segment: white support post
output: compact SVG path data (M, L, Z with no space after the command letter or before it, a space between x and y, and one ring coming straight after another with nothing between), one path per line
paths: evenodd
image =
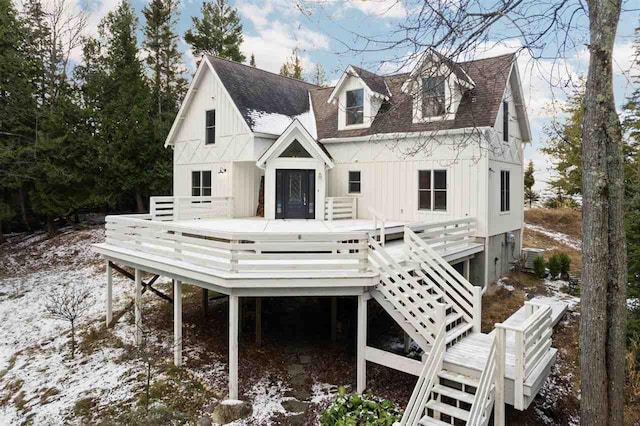
M357 197L353 197L352 200L352 219L357 219Z
M505 375L505 348L506 342L505 329L500 327L496 326L496 357L495 380L495 395L494 418L494 426L504 426L505 422L505 389L504 385Z
M112 321L113 316L112 311L112 294L113 278L111 262L107 260L106 265L106 276L107 280L106 295L106 327L109 327Z
M466 280L469 281L470 273L470 259L466 259L463 263L463 275Z
M174 350L174 365L178 367L182 366L182 283L178 280L173 280L174 300Z
M229 295L229 399L238 399L238 321L239 296Z
M136 345L141 345L143 336L142 335L142 308L141 304L142 294L142 287L141 270L136 268L134 273L135 289L134 305L135 313L135 335Z
M473 333L481 333L482 311L482 289L478 286L472 286L473 292L472 296L473 298L473 303L472 307L473 311Z
M524 336L522 331L514 331L515 335L515 345L514 349L515 355L515 366L514 389L514 408L518 410L524 410L524 355L525 357L524 348Z
M357 322L357 387L356 392L362 394L366 388L366 356L365 358L367 335L367 301L364 295L358 295Z
M336 342L337 338L337 297L333 296L335 297L331 297L331 315L330 313L331 319L331 342Z

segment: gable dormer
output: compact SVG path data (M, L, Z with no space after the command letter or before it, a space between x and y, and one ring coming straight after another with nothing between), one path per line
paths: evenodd
M390 92L383 77L354 66L350 65L343 74L331 93L327 102L338 105L338 130L360 129L370 127L383 102L389 99Z
M423 123L437 121L454 120L455 116L465 91L473 89L476 85L460 65L429 49L422 57L401 88L403 92L411 95L413 104L412 110L413 114L412 123Z

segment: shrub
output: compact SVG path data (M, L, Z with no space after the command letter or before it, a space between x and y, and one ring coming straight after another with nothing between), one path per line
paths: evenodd
M551 279L556 279L560 273L561 269L560 259L558 254L554 253L549 259L547 263L547 267L549 270L549 274L550 272Z
M344 388L340 387L338 390L338 396L334 402L326 409L322 412L320 420L321 426L365 425L368 426L390 426L401 420L401 413L395 404L389 401L369 396L363 396L356 394L347 394Z
M533 264L533 268L535 276L539 278L543 278L545 274L546 270L545 262L543 257L539 256L534 259Z
M560 273L563 279L568 279L570 270L571 260L567 253L562 252L557 254L559 262L560 269Z

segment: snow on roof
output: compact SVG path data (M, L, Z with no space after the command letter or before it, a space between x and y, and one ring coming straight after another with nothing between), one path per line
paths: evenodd
M248 114L253 122L253 132L264 133L277 135L281 135L292 122L297 118L314 139L317 139L317 134L315 118L312 109L311 109L303 113L292 117L283 114L275 113L269 113L262 111L251 110Z

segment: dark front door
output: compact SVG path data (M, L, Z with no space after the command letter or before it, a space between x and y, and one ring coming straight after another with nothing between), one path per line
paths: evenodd
M276 219L286 219L290 218L299 219L315 219L315 170L285 169L276 169Z

